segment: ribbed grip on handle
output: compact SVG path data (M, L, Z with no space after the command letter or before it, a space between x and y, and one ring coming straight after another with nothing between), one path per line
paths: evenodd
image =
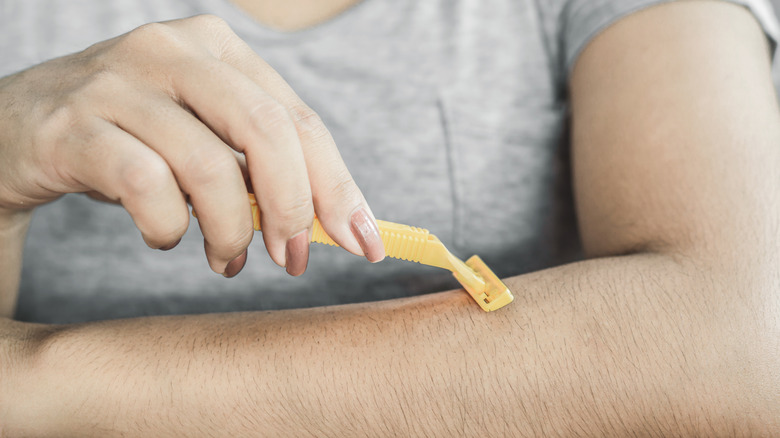
M377 220L381 237L384 244L386 255L394 258L416 262L420 262L429 239L429 231L425 229L399 224Z
M311 242L316 243L320 243L329 245L334 246L339 246L324 230L319 220L315 219L312 228L312 235Z
M387 256L394 258L416 262L420 262L425 250L429 237L429 230L378 220L377 221L381 238L383 242ZM339 246L324 230L319 220L315 219L313 223L311 242L325 244L333 246Z
M384 244L386 255L390 257L419 263L424 253L429 237L429 230L385 221L377 220L381 237ZM333 246L339 246L324 230L319 220L315 218L313 222L311 242L325 244ZM253 225L255 230L261 230L259 209L254 195L250 193L249 197L253 218Z

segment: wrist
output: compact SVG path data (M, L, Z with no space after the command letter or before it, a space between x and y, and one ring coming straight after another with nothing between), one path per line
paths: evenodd
M0 208L0 238L6 237L6 234L14 235L19 233L24 234L32 218L32 209L16 210L4 208Z
M0 317L12 317L15 310L21 274L22 258L25 238L32 215L32 211L11 211L0 208Z

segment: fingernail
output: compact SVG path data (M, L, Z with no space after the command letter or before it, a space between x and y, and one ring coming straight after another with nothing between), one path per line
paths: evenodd
M309 252L309 234L308 230L303 230L288 240L286 247L286 269L287 273L293 276L299 276L303 274L307 267Z
M242 254L230 262L229 262L224 271L223 276L227 278L231 278L235 276L242 270L245 265L247 258L247 251L245 250Z
M178 240L168 245L164 246L160 248L159 249L163 251L168 251L174 248L180 243L181 239L178 239Z
M375 263L385 259L385 251L376 222L370 217L364 208L361 208L351 216L351 229L366 257L370 262Z

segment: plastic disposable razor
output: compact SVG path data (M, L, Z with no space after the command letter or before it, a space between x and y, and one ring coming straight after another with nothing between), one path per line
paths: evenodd
M376 220L387 256L398 259L405 260L449 270L463 287L480 306L485 311L497 310L513 301L513 295L507 287L488 267L477 255L470 257L465 263L451 253L437 237L425 229L385 221ZM335 241L325 232L317 218L314 218L311 242L321 243L338 247ZM252 210L254 229L260 231L260 213L254 194L249 195Z

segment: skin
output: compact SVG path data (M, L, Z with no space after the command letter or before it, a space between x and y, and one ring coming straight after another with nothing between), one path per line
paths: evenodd
M227 266L236 260L243 266L253 231L246 189L254 190L262 213L263 238L272 259L281 266L296 265L295 276L303 273L309 245L294 248L299 260L286 260L292 237L310 232L315 211L329 234L348 251L362 256L365 250L350 229L351 216L361 209L371 211L342 160L330 134L317 115L300 100L280 76L235 35L221 19L209 15L143 26L125 35L95 45L78 54L56 59L0 80L0 101L5 102L0 140L1 154L0 209L19 215L68 192L87 192L99 199L119 203L129 212L147 244L152 248L171 249L186 231L190 217L186 200L198 211L198 221L205 239L205 251L212 271L234 275L241 266ZM383 253L369 250L371 262L381 260Z
M288 0L281 2L274 0L230 0L262 24L281 31L295 31L315 26L331 19L360 2L360 0Z
M695 1L661 5L623 19L595 38L582 55L571 77L574 182L580 227L588 260L506 279L517 301L496 313L483 313L461 290L376 303L273 312L144 318L66 326L35 325L6 320L0 322L0 427L5 436L752 436L780 435L780 282L777 269L780 258L780 173L780 115L771 81L766 40L753 17L739 7L721 2ZM3 278L17 278L17 258L26 221L23 214L2 215Z

